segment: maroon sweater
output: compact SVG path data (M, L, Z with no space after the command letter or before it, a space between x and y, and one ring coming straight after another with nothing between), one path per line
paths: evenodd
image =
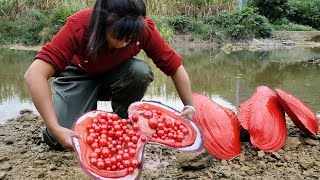
M146 16L146 28L143 37L137 40L140 44L138 47L135 42L123 48L117 49L111 53L107 50L102 50L102 53L94 60L89 57L85 52L87 44L89 18L92 12L92 8L82 10L67 18L67 22L57 34L53 38L50 42L43 46L41 50L37 54L34 58L43 60L51 64L55 67L56 71L60 72L67 66L73 64L90 74L96 74L106 72L113 69L122 63L136 55L143 49L146 53L148 57L152 59L156 66L168 76L173 75L177 69L182 63L182 57L177 54L163 39L155 27L154 21L150 18Z

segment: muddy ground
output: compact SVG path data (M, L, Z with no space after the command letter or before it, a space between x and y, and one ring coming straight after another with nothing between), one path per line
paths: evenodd
M301 179L320 179L320 140L319 136L308 137L292 124L291 120L287 119L288 138L284 147L277 152L271 153L267 153L257 150L248 142L243 142L242 153L231 160L218 160L205 151L198 153L184 153L173 151L170 149L157 146L148 145L146 150L142 175L142 179L234 179L238 180L245 179L290 179L294 180ZM45 180L54 179L75 179L80 180L90 179L82 170L79 166L74 152L56 152L51 150L43 141L41 132L44 127L42 120L38 116L27 110L23 110L18 118L11 120L5 124L0 126L0 179L6 180L33 179L41 179Z

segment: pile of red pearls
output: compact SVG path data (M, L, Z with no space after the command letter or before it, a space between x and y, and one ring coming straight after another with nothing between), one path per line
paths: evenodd
M146 137L141 137L139 130L140 129L137 123L138 119L138 115L133 115L128 119L123 119L119 118L117 114L113 113L105 112L107 113L102 113L98 116L91 119L91 123L86 127L87 133L88 135L85 140L90 147L92 151L89 155L89 160L90 164L96 167L101 170L114 171L122 170L128 168L129 175L133 173L134 169L138 167L140 163L137 158L137 143L146 141Z
M182 142L186 135L188 135L188 131L186 127L183 125L181 121L173 118L169 116L163 114L161 111L157 110L149 110L149 106L145 106L144 109L143 117L147 119L148 119L148 123L149 127L155 130L157 130L152 135L153 138L165 140L173 140L177 142Z

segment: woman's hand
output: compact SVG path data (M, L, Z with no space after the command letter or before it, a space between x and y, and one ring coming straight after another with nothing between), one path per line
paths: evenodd
M60 126L57 119L55 112L54 107L52 100L52 96L50 87L48 83L48 79L53 76L55 72L55 68L50 64L42 60L38 59L34 61L25 74L25 79L31 96L34 104L35 105L43 120L45 125L48 129L53 137L66 149L72 149L71 137L81 137L78 133Z
M78 132L59 126L52 130L49 130L55 139L65 148L71 150L73 150L73 148L71 140L72 137L81 138L81 136Z
M192 93L191 89L191 85L188 74L187 73L182 65L177 69L177 70L173 76L171 77L174 83L176 89L184 105L185 105L180 115L190 120L193 120L193 118L196 112L195 111Z
M184 106L184 107L181 113L181 116L189 120L193 120L194 116L195 116L196 112L195 108L192 106Z

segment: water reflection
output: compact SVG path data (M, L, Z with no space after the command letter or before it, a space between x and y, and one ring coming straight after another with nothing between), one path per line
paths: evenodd
M217 102L235 110L239 104L250 98L256 87L261 85L265 85L271 88L278 87L290 92L298 97L302 100L314 111L320 110L320 64L308 63L307 59L320 57L320 48L299 48L288 48L254 52L244 51L235 52L230 54L218 50L196 51L181 51L180 53L184 58L184 65L190 76L194 92L202 93L212 98ZM0 113L5 115L0 118L0 123L3 123L6 119L15 117L21 109L28 108L34 110L26 87L23 82L23 75L25 71L31 63L36 52L0 50ZM160 101L175 108L182 109L182 104L175 91L172 81L156 68L149 59L148 62L154 71L155 79L148 90L144 99ZM109 103L103 102L98 102L98 109L111 110ZM143 53L139 57L147 59Z
M227 54L220 51L213 51L194 54L185 58L185 64L190 74L194 91L202 92L207 95L218 94L229 101L237 107L240 103L250 98L256 87L263 85L273 88L278 87L292 93L303 100L309 106L315 111L320 109L319 101L320 73L320 65L307 62L308 58L319 57L320 55L317 51L319 48L315 49L303 48L293 48L291 49L277 49L269 51L249 52L243 51Z
M30 102L29 94L25 85L24 86L23 77L25 71L31 63L36 52L28 51L16 51L0 49L0 104L8 103L13 99L18 99L22 102Z

